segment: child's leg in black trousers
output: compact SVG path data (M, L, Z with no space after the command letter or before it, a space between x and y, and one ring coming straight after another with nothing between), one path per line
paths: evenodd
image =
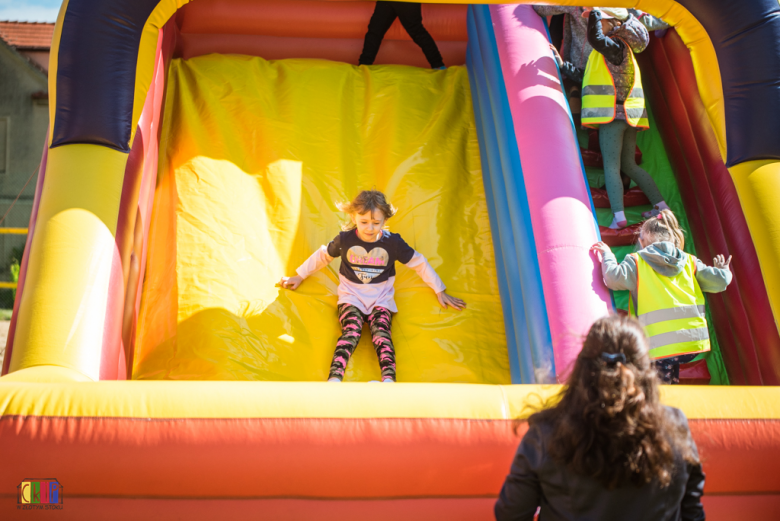
M371 331L372 339L378 358L381 371L382 379L391 378L394 382L396 379L396 371L395 354L391 336L391 328L392 316L390 311L381 307L376 307L368 317L368 321Z
M364 317L361 311L354 306L347 304L340 304L337 309L340 323L342 328L342 334L337 343L330 370L329 378L336 378L343 380L345 372L348 362L359 342L362 332L364 321Z
M431 67L435 69L444 66L443 59L434 40L422 24L421 3L415 3L395 2L395 10L401 23L411 38L422 50Z
M391 2L378 1L368 26L368 30L365 36L362 53L359 59L359 65L372 65L380 48L381 43L386 32L390 28L396 17L396 11Z

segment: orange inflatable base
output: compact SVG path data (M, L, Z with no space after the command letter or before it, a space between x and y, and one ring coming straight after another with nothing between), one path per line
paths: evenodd
M0 472L7 489L13 481L42 475L58 479L70 495L121 498L153 497L230 498L284 497L350 499L469 497L493 496L499 490L519 441L509 420L489 420L430 418L188 418L64 418L7 416L0 421L1 456L5 470ZM780 491L780 480L772 465L780 459L780 420L690 420L690 427L699 448L707 478L706 494L762 494ZM520 425L518 437L526 431L526 425Z
M319 521L369 520L380 521L423 521L444 519L454 521L477 521L494 519L492 514L495 497L475 498L454 498L343 500L279 498L269 499L159 499L147 498L125 499L82 497L68 497L62 509L55 512L45 510L31 511L16 510L16 496L0 496L0 512L13 512L17 515L3 518L28 520L51 519L81 521L89 519L110 519L114 521L134 521L142 519L170 519L194 521L201 520L229 519L233 521L261 519L279 521L295 521L315 519ZM344 482L344 486L347 490L351 484Z
M134 521L138 519L183 519L192 520L229 519L237 521L263 519L273 519L277 521L293 521L316 518L321 521L341 521L347 519L370 519L379 521L403 519L408 521L438 519L476 521L493 519L494 497L402 499L348 499L344 500L280 498L268 499L222 499L218 498L182 499L69 497L56 513L44 510L18 511L16 496L2 495L0 499L0 511L16 513L5 519L23 519L27 520L50 519L55 514L59 520L80 520L111 517L115 521ZM737 520L768 521L773 519L780 510L780 495L712 495L702 498L708 521L732 521Z
M62 487L64 502L57 515L69 519L209 518L328 519L336 515L343 519L491 519L492 505L501 488L527 424L512 421L549 401L561 388L556 386L437 384L329 384L322 382L75 382L63 383L67 370L21 370L0 381L0 519L13 519L51 513L16 509L16 488L23 480L56 479ZM780 460L780 389L768 387L665 386L662 390L663 403L684 407L706 474L705 497L712 506L707 519L774 519L764 514L777 511L780 483L775 463ZM212 515L220 508L228 515Z

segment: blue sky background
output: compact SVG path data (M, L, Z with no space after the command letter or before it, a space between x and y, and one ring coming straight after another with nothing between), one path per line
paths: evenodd
M62 0L0 0L0 21L54 22L55 22Z

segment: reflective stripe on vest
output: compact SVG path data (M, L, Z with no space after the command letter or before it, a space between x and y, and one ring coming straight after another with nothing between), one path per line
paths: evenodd
M582 124L588 127L596 128L600 125L609 123L614 120L616 112L616 91L613 77L608 67L604 56L594 50L589 57L583 81L581 118ZM641 73L634 54L628 49L634 68L634 83L628 97L623 104L628 124L635 127L649 128L649 124L641 80Z
M637 310L630 299L629 306L631 314L636 316L647 332L649 339L651 358L657 359L708 351L710 350L709 334L705 314L705 299L696 279L695 258L688 254L684 269L674 277L661 276L638 254L633 254L637 267Z

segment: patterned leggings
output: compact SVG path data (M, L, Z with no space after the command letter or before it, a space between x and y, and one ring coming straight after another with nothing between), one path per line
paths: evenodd
M339 304L338 309L339 320L342 328L342 334L337 343L330 370L329 378L336 378L343 380L345 371L350 358L358 344L362 333L363 324L367 319L372 335L372 339L379 361L382 379L389 378L396 381L396 369L394 348L391 337L391 326L392 316L390 311L382 307L375 307L367 318L357 307L347 304Z

